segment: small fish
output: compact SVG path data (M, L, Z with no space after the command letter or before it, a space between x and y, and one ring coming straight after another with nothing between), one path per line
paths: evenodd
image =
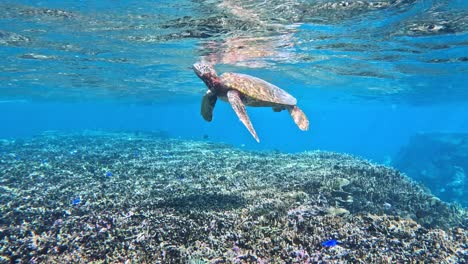
M383 205L383 208L386 210L390 210L392 207L393 206L389 203L385 202Z
M81 203L81 198L79 197L75 198L72 200L72 205L77 205Z
M68 153L71 155L73 155L77 153L77 150L73 150Z
M45 164L43 165L47 164L48 160L47 159L43 159L45 160L42 160L42 164Z
M108 172L107 171L105 175L108 177L112 177L113 175L113 173L109 171Z
M330 240L328 240L321 243L322 246L327 247L333 247L339 244L340 243L336 240L332 239Z

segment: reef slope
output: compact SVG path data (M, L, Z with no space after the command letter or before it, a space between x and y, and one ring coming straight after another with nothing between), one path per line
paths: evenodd
M80 134L61 134L51 133L25 140L4 140L0 142L0 262L61 263L69 262L78 263L272 263L349 262L385 263L426 261L430 263L462 263L468 258L467 241L467 212L460 207L442 202L396 170L347 155L327 152L312 152L297 154L247 152L225 145L207 142L187 141L166 138L158 134L112 133L87 132ZM331 239L338 240L338 246L326 247L321 243Z

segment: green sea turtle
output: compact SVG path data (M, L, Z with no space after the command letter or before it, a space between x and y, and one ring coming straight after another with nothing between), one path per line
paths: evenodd
M211 65L201 62L193 64L193 69L199 78L202 79L209 89L203 97L201 107L201 114L206 121L212 121L213 111L218 97L222 100L230 103L233 109L241 121L259 143L259 139L255 131L247 114L245 106L264 107L272 107L275 112L279 112L287 109L294 121L300 129L304 131L308 130L309 122L306 116L302 110L296 106L297 100L287 92L274 85L255 77L243 74L235 73L225 73L218 77L214 69Z

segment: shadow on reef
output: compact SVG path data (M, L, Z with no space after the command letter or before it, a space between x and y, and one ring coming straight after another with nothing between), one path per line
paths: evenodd
M217 211L230 210L243 207L246 205L246 201L242 196L238 195L214 194L206 193L201 193L197 194L193 194L180 197L175 197L166 199L156 205L159 207L164 207L173 208L178 211L197 210L212 211L210 210Z
M462 208L443 202L396 170L342 154L326 152L313 152L294 154L247 152L221 144L166 138L156 133L108 133L88 131L80 134L48 134L18 141L0 139L0 263L24 262L35 263L95 263L100 262L167 263L318 263L346 262L351 263L382 263L443 262L458 263L467 258L467 212ZM337 241L333 247L324 246L324 241Z
M412 137L408 145L402 148L394 162L394 166L408 174L412 178L426 186L437 196L446 201L457 202L466 207L468 206L468 175L468 134L456 133L419 133Z

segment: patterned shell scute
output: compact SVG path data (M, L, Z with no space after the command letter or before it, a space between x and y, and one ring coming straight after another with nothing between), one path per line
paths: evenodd
M220 76L222 84L231 89L237 90L246 95L256 100L269 102L286 105L296 105L298 101L294 97L285 91L278 87L261 79L251 76L243 74L233 73L225 73Z

